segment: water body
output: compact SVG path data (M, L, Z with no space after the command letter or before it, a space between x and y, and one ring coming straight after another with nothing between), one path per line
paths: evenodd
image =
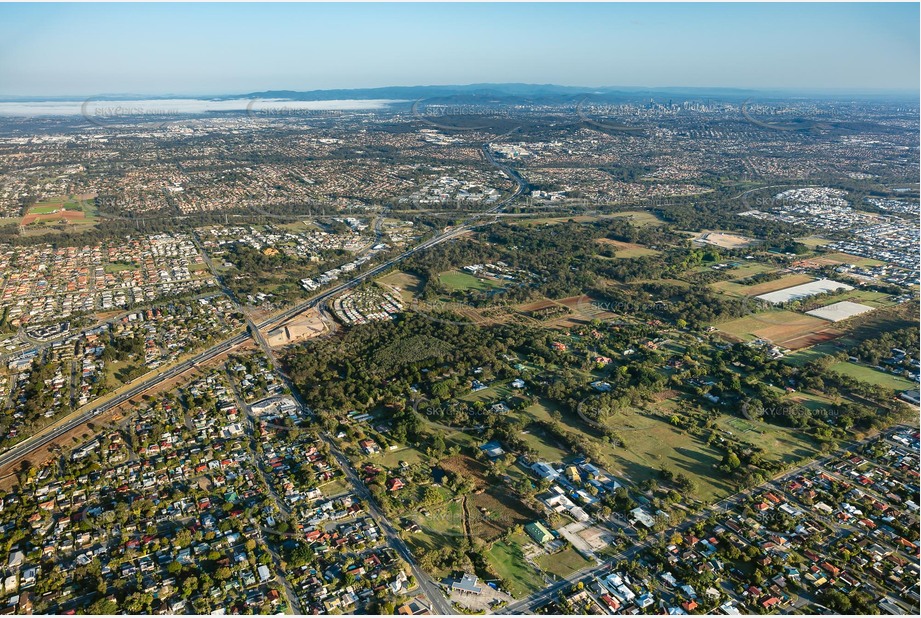
M369 111L386 109L392 105L405 101L393 99L375 99L363 100L353 99L310 101L298 101L283 99L244 98L220 100L198 99L173 99L105 100L90 98L85 100L64 101L60 100L0 101L0 116L30 117L53 116L82 116L101 119L137 116L160 116L201 114L219 112L246 112L260 115L324 111Z

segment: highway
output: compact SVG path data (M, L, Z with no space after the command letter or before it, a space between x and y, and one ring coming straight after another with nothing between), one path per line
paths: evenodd
M187 360L172 366L142 381L100 405L66 419L64 423L53 426L37 434L14 446L0 457L0 467L28 456L31 452L52 442L76 427L109 410L149 390L158 384L182 374L192 368L247 342L251 338L244 332L211 347Z
M55 440L72 429L148 390L162 382L178 376L196 365L205 363L250 339L251 334L244 332L204 350L193 358L173 366L142 381L98 406L67 419L63 424L51 427L14 446L0 457L0 467L24 458L30 453ZM435 236L373 268L358 274L351 279L318 294L257 324L249 323L252 335L261 346L267 347L259 331L273 328L294 316L323 302L385 271L395 264L419 252L452 239L472 229L472 225L463 225Z
M447 229L400 254L339 284L258 323L254 323L247 315L247 331L234 336L203 351L191 358L152 375L95 407L71 416L58 425L52 426L14 446L0 457L0 467L23 459L36 450L52 442L95 417L122 404L154 387L253 339L274 363L276 357L262 335L262 330L271 330L301 312L324 304L333 297L382 273L402 261L420 252L448 241L482 225L487 225L497 220L497 215L526 191L529 184L507 165L497 162L489 149L488 144L483 144L482 149L485 160L505 173L517 186L514 192L485 211L474 216L480 222L469 222L459 226ZM348 461L331 439L325 437L354 488L370 506L372 513L387 537L389 543L409 565L418 584L431 602L436 613L449 614L455 613L437 585L416 565L408 548L390 523L379 510L370 493L351 468ZM307 409L306 404L280 368L282 377L299 403ZM226 295L236 303L235 298L222 283ZM202 248L210 270L215 273L209 258ZM380 240L380 219L374 226ZM492 216L488 222L482 220Z

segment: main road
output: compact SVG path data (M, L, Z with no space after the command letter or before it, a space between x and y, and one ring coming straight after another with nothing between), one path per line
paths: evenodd
M158 384L182 374L197 365L202 364L246 342L252 336L260 343L261 334L257 332L243 332L206 349L195 356L143 380L99 405L69 418L64 423L52 426L17 444L0 456L0 467L24 458L34 451L54 441L73 429L101 414L153 388ZM385 271L394 265L419 252L452 239L472 229L474 225L462 225L435 236L375 267L356 275L349 280L316 295L254 325L258 331L271 329L294 316L323 302Z
M589 577L597 577L614 570L613 565L621 561L628 561L639 552L652 546L656 541L667 537L675 532L684 532L699 522L711 517L719 517L726 514L742 500L767 489L783 490L784 481L796 477L813 468L823 468L827 463L853 454L860 446L877 437L874 433L860 441L848 444L834 453L809 462L794 469L784 471L773 478L758 485L729 496L703 509L701 513L692 516L676 525L648 537L644 542L632 545L628 548L612 556L600 566L591 566L574 573L546 588L538 591L501 609L497 614L529 614L534 612L553 598L556 593L572 584ZM887 437L899 427L904 428L908 425L899 425L879 432Z
M298 314L327 301L338 294L382 273L396 264L420 252L455 238L478 226L490 223L486 221L479 223L468 223L447 229L400 254L343 282L256 324L250 323L249 332L243 332L204 350L192 358L170 367L138 382L99 405L68 417L63 422L51 426L15 445L0 456L0 468L23 459L33 452L51 443L75 428L149 390L156 386L245 343L252 336L259 345L266 345L259 331L271 329ZM512 194L476 217L481 218L497 214L524 193L528 186L518 173L506 165L496 161L487 144L483 144L482 151L487 162L504 172L518 186Z
M120 405L170 379L174 378L247 342L252 337L274 362L274 354L263 337L262 331L273 329L303 311L322 306L333 297L374 277L414 255L457 237L481 225L487 225L497 220L497 215L526 191L528 184L515 170L497 161L487 145L483 144L482 150L485 160L505 173L517 186L514 192L485 211L474 216L472 221L447 229L400 254L304 301L254 324L247 315L247 330L206 349L195 356L146 378L97 406L71 416L61 423L50 427L14 446L0 456L0 468L24 459L32 452L56 440L95 417ZM389 543L409 565L418 584L438 615L455 613L436 582L417 566L410 551L397 532L379 509L370 493L351 468L350 463L334 442L324 437L353 487L369 505L372 515L383 531ZM282 375L292 392L302 406L306 405L287 377ZM380 241L380 218L375 225L375 230ZM225 293L235 302L235 297L222 285ZM209 259L208 266L214 272Z

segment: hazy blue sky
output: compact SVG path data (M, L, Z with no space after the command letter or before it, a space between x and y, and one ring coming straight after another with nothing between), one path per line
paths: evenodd
M0 95L90 95L108 93L166 94L228 94L270 89L309 89L490 82L519 82L590 86L691 86L828 89L826 88L919 90L919 4L820 4L465 4L272 4L123 4L0 4Z

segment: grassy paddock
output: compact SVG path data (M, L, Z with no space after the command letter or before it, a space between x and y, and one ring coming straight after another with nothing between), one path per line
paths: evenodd
M451 291L482 290L487 290L498 287L487 280L483 280L468 274L456 271L449 271L444 273L439 274L439 281Z
M530 542L529 538L524 535L515 535L509 542L499 541L493 544L486 554L492 569L503 579L507 592L516 598L521 598L544 587L540 573L531 565L527 563L522 548Z
M830 368L830 370L853 378L865 382L898 391L913 389L917 389L919 385L902 377L878 370L872 367L845 361L833 364Z

